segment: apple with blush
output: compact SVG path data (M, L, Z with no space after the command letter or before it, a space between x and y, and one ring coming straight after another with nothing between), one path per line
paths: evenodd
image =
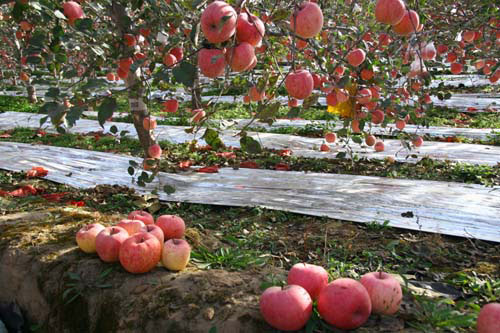
M379 272L371 272L362 276L360 282L365 288L369 294L372 306L372 312L378 314L391 315L396 313L399 309L403 296L401 287L399 281L389 274L381 271Z
M477 319L477 333L496 333L500 332L500 303L490 303L483 306L480 311L479 315Z
M145 226L144 222L140 220L121 219L119 222L116 226L120 227L127 231L129 235L133 235L134 234L140 232L141 228Z
M163 215L158 217L156 221L156 225L161 228L164 234L165 239L171 239L175 238L179 239L184 236L185 228L185 224L184 220L180 217L175 215Z
M143 222L143 223L147 225L150 224L154 224L154 220L153 216L149 213L145 211L139 210L137 210L130 213L129 212L127 219L132 220L139 220Z
M297 99L302 100L310 96L313 90L314 85L314 81L312 76L309 71L300 69L293 72L289 73L285 80L285 86L287 91L290 96Z
M200 19L201 25L201 29L206 39L213 44L225 42L235 33L237 22L237 14L233 7L223 1L214 1L206 7L202 14Z
M187 241L180 239L168 239L164 244L162 252L161 260L164 267L170 270L175 271L179 271L185 269L188 263L190 258L191 248Z
M83 227L77 232L76 237L76 241L78 245L81 250L87 253L96 253L96 246L95 244L97 235L106 228L104 226L98 223L93 223L95 224L90 224Z
M291 31L295 31L295 34L300 37L305 39L315 37L321 30L323 26L323 14L321 9L316 3L312 2L304 1L299 6L298 10L291 15L290 20L290 27Z
M124 269L131 273L137 274L149 272L151 270L157 265L161 258L162 246L160 242L156 237L149 233L140 232L126 239L121 246L119 252L119 260Z
M308 292L303 287L296 285L289 285L282 288L277 286L267 288L261 296L259 303L260 311L266 322L274 328L285 331L296 331L301 329L306 325L312 314L313 302Z
M323 319L328 323L338 328L345 330L351 330L359 327L365 323L370 315L372 309L370 297L364 286L358 281L348 278L340 278L330 283L322 289L319 296L317 305L318 311Z
M146 224L145 226L141 228L140 232L145 233L149 233L156 237L160 242L163 247L164 241L164 236L163 232L161 228L153 224Z
M328 273L323 267L316 265L304 263L297 263L289 270L287 282L290 285L298 285L304 288L310 295L312 300L316 300L318 297L320 292L328 283Z
M121 245L129 236L128 232L124 229L120 227L115 226L113 227L107 227L103 230L97 235L95 243L96 247L96 251L101 260L105 262L114 262L119 261L119 252Z

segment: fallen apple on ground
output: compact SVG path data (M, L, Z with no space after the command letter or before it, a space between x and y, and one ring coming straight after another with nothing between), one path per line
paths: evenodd
M77 232L76 237L76 241L78 245L81 250L87 253L96 253L96 237L101 231L105 229L105 227L98 223L90 224L83 227Z
M280 330L289 331L299 330L304 327L311 316L313 304L310 295L303 287L296 285L289 285L282 288L276 286L267 288L261 296L259 304L261 314L269 325Z
M168 269L174 271L178 271L182 270L186 267L188 263L190 258L191 248L189 244L185 240L181 239L170 239L164 243L161 258L162 264Z

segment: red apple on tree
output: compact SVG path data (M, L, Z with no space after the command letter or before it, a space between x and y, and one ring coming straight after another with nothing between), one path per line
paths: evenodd
M184 220L180 217L175 215L163 215L158 217L156 221L156 225L161 228L163 232L166 239L170 239L175 238L179 239L184 236L185 228L185 224Z
M304 288L309 294L313 301L317 299L322 288L328 284L328 273L323 267L315 265L304 263L300 263L293 265L289 272L287 282L290 285L298 285Z
M173 113L177 112L179 104L177 100L175 99L170 99L164 102L163 101L164 111L171 113Z
M152 144L148 149L148 153L151 158L153 158L157 159L161 157L162 151L162 150L159 144Z
M223 1L215 1L206 7L201 16L201 29L206 39L211 43L222 43L229 39L235 32L236 28L237 14L233 7L232 7Z
M290 20L290 29L295 32L296 35L303 38L311 38L316 36L321 30L323 26L323 14L320 8L316 3L312 2L304 2L299 5L299 10L291 15Z
M362 276L360 282L365 288L370 296L372 307L372 313L391 315L398 311L403 297L402 290L399 282L390 274L383 272L371 272Z
M125 240L121 246L119 252L119 259L124 269L131 273L144 273L153 269L160 260L161 256L162 246L160 242L156 237L149 233L145 233L141 232L134 235Z
M76 241L78 245L81 250L87 253L96 253L96 246L95 244L97 235L106 228L98 222L94 224L90 224L83 227L77 232L76 237Z
M398 24L402 20L404 16L406 11L406 7L403 1L399 0L378 0L376 4L375 11L375 17L378 22L393 25Z
M348 330L354 329L364 324L368 318L371 312L371 301L368 293L361 283L355 280L347 278L340 278L330 283L321 290L318 300L318 310L322 318L328 323L341 329Z
M168 269L174 271L179 271L184 269L187 265L189 261L190 257L191 249L187 241L180 239L170 239L165 242L163 247L161 259L163 265Z
M420 23L419 20L419 16L415 11L411 10L405 12L405 14L403 18L398 24L394 25L393 26L393 31L398 34L402 36L407 36L415 32L418 28Z
M121 245L129 236L128 232L124 229L120 227L108 227L103 230L97 235L96 240L96 251L101 260L105 262L115 262L119 260L119 252Z
M215 78L220 76L224 74L226 65L225 56L223 51L219 49L208 49L204 48L199 51L198 56L198 66L202 74L210 78Z
M483 306L480 311L477 321L477 333L496 333L500 332L500 303L490 303Z
M239 14L237 21L236 34L238 42L246 42L255 47L260 43L265 33L265 27L263 23L257 16L244 12Z
M252 64L254 60L255 56L254 47L246 42L242 42L235 47L229 49L226 53L226 61L230 66L232 70L236 72L240 72L248 69Z
M311 316L312 312L312 300L309 294L303 287L296 285L289 285L282 288L276 286L267 288L261 296L259 304L260 311L266 322L276 329L290 331L299 330L304 327Z
M288 93L291 97L298 99L304 99L311 95L313 88L314 84L312 76L309 71L301 69L293 72L289 73L285 81L285 86Z
M365 61L366 55L365 51L361 49L357 48L349 52L347 56L347 60L349 64L355 67L359 66L360 65Z

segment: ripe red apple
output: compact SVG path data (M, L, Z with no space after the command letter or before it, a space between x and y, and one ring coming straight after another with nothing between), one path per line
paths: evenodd
M321 31L323 24L323 16L322 12L320 8L316 3L312 2L304 2L299 5L299 10L291 15L290 20L290 28L293 32L295 27L295 34L300 37L305 38L311 38L317 35Z
M160 242L160 243L163 247L164 241L164 236L163 232L161 228L153 224L147 224L143 227L142 227L140 232L147 233L149 233L156 237Z
M385 146L383 142L384 141L377 141L374 146L375 151L377 152L381 152L385 150Z
M184 236L185 228L185 224L184 220L180 217L175 215L163 215L158 217L156 221L156 225L161 228L163 232L166 239L170 239L175 238L179 239Z
M358 119L353 119L351 123L351 128L354 133L360 133L361 131L361 130L359 126L360 124Z
M291 108L299 106L298 105L298 100L294 98L291 98L288 102L288 106Z
M65 16L69 19L74 21L75 19L79 19L83 18L84 14L80 4L74 1L68 1L63 4L63 11Z
M354 49L348 53L347 58L348 63L353 66L356 67L360 65L365 61L366 55L364 50L357 48L358 49Z
M321 290L318 300L318 310L322 318L328 323L338 328L346 330L354 329L366 322L371 312L371 303L369 294L362 284L355 280L347 278L340 278L330 283Z
M349 100L350 96L349 92L345 89L338 89L336 92L336 98L339 103L343 103Z
M206 39L211 43L221 43L229 39L234 34L236 29L237 15L233 7L232 7L223 1L215 1L206 7L201 16L201 29Z
M480 311L477 321L477 333L496 333L500 332L500 303L490 303L483 306Z
M420 22L419 21L419 16L415 11L411 10L407 11L406 11L404 16L402 20L397 24L392 26L394 32L402 36L406 36L416 31L419 26Z
M362 104L370 103L372 96L371 90L367 88L364 88L358 91L357 101Z
M163 101L164 111L171 113L173 113L177 112L179 104L177 100L175 99L170 99L164 102Z
M325 152L326 152L330 151L330 147L326 144L322 143L324 144L321 144L320 149L320 151Z
M336 141L337 137L335 133L330 132L325 134L325 138L326 142L330 143L334 143Z
M250 100L254 102L262 101L264 99L265 95L265 91L259 91L256 86L254 86L250 88L249 93Z
M406 124L407 123L403 120L397 120L395 124L397 129L401 131L405 128Z
M96 246L95 244L97 235L106 227L98 223L94 224L90 224L83 227L77 232L76 237L76 241L78 245L81 250L87 253L96 253Z
M327 94L326 99L327 105L332 106L336 106L339 102L337 98L337 93L333 91L331 93Z
M304 288L310 294L312 301L317 299L322 288L328 284L328 273L323 267L311 264L303 263L300 263L293 265L289 272L287 282L290 285L298 285Z
M182 47L174 47L168 52L171 54L178 60L176 61L181 61L183 58L183 51Z
M263 23L257 16L242 12L244 13L240 13L237 19L236 34L238 42L247 42L253 46L257 46L261 41L265 33L265 27Z
M463 65L460 63L455 62L450 65L450 71L454 74L456 75L461 73L463 69Z
M157 122L155 118L151 117L145 117L143 120L143 125L144 129L148 131L151 130L155 129L157 126Z
M252 64L255 57L254 47L250 44L246 42L242 42L233 48L230 48L226 53L226 61L230 66L232 70L236 72L240 72L245 70L249 68Z
M154 220L153 216L149 213L145 211L139 210L137 210L130 213L129 213L127 218L130 220L139 220L143 222L143 223L147 225L150 224L154 224Z
M221 49L204 49L206 48L200 50L198 54L198 66L202 74L210 78L215 78L223 75L225 71L225 67L226 63L224 53Z
M406 7L403 1L399 0L378 0L376 4L375 11L375 17L378 22L393 25L398 24L402 20L404 16L406 11Z
M267 288L261 296L259 304L260 311L266 322L273 327L280 330L289 331L299 330L305 326L312 313L312 300L309 294L303 287L296 285L289 285L282 288L276 286Z
M179 271L184 269L189 261L190 257L191 248L187 241L180 239L170 239L164 243L161 259L163 265L168 269L174 271Z
M298 99L304 99L311 95L313 88L314 84L312 76L309 71L301 69L294 72L289 73L285 81L285 86L288 93L291 97Z
M121 245L129 236L128 232L124 229L120 227L115 226L113 227L107 227L98 234L95 241L96 251L101 260L105 262L115 262L119 260L119 252Z
M376 141L376 137L372 135L367 135L365 138L365 142L368 146L372 146L375 145Z
M120 227L127 231L129 235L132 235L141 231L141 228L145 226L145 224L140 220L121 219L119 222L116 226Z
M381 110L376 110L371 113L372 117L372 123L377 124L379 124L383 122L385 117L384 112Z
M360 282L366 289L370 297L372 306L372 311L373 313L389 315L396 313L399 309L403 296L400 284L394 277L387 273L383 272L371 272L362 276Z
M412 140L412 142L415 147L420 147L423 143L423 138L420 136L416 137L416 138Z
M119 250L119 260L124 269L131 273L144 273L153 269L161 259L161 255L162 249L160 241L156 237L151 234L142 232L134 235L125 240Z
M148 149L148 154L151 158L155 158L157 159L161 157L162 151L162 150L159 144L152 144Z
M172 54L165 54L163 58L163 62L166 66L170 67L176 64L177 62L177 58Z

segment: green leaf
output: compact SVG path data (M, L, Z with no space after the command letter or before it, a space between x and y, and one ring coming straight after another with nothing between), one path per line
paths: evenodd
M182 62L181 64L175 67L172 71L173 74L176 80L177 81L187 86L188 87L192 87L194 84L195 76L197 68L195 66L188 62Z
M264 105L260 105L258 109L257 118L262 121L265 122L273 121L279 111L281 104L280 102L276 102L266 106Z
M110 131L112 134L116 134L118 132L118 128L114 125L110 127Z
M176 190L175 187L174 187L170 185L165 185L163 189L166 194L167 192L167 195L173 194Z
M289 18L291 14L289 10L282 8L280 8L272 14L272 21L275 22Z
M129 175L133 176L135 172L135 170L131 165L130 168L129 166L127 170L129 174Z
M207 128L203 136L202 137L206 142L206 143L212 147L212 148L217 149L224 147L224 144L220 138L218 132L213 129Z
M82 107L71 107L70 111L67 113L66 118L69 127L70 126L71 127L75 125L76 121L80 119L82 114L83 114L84 108Z
M75 28L80 31L83 32L87 30L91 30L93 27L93 20L89 18L85 18L83 19L79 19L75 21Z
M58 88L52 87L51 86L45 94L45 97L55 98L59 97L60 91L60 89Z
M242 150L251 153L260 153L262 150L260 143L251 137L247 136L244 136L240 139L240 143Z
M316 104L317 104L319 98L319 94L313 94L304 100L302 106L304 109L308 109L312 106Z
M135 168L139 167L139 164L133 160L129 160L129 165L133 166L131 167L137 167Z
M113 113L117 108L118 106L115 98L110 97L106 97L99 107L98 108L98 120L102 128L105 121L111 117L112 117Z

